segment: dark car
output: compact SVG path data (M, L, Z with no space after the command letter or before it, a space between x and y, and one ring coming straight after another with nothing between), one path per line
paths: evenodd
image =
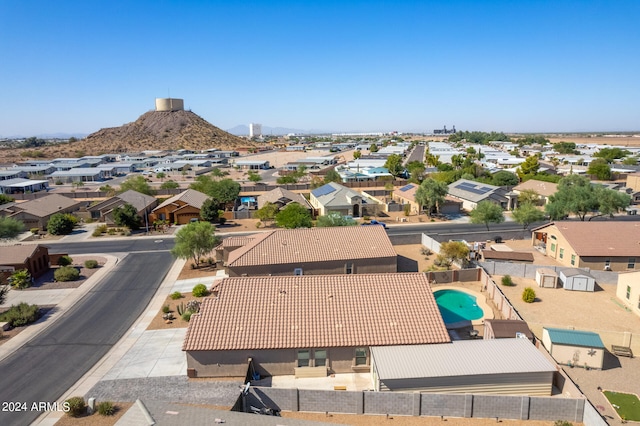
M380 225L385 229L387 229L387 227L386 223L375 220L371 220L370 222L366 223L366 222L361 225Z

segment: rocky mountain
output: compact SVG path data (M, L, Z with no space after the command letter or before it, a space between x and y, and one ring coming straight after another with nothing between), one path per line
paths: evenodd
M49 158L56 157L73 157L87 155L97 155L101 153L136 152L147 150L173 150L180 149L203 150L213 148L227 150L253 146L252 142L230 134L211 124L193 112L181 110L179 111L150 111L143 114L135 121L119 127L105 128L89 135L84 139L69 143L65 143L35 148ZM22 152L7 153L9 157L29 157Z

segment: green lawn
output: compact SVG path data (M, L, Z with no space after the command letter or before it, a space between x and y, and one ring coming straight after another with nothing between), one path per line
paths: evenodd
M603 391L604 394L621 418L631 421L640 421L640 401L636 395L632 394L609 391Z

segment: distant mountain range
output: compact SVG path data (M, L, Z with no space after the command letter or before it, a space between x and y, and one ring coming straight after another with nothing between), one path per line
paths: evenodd
M45 134L27 135L18 135L6 136L0 135L0 139L25 139L31 137L35 137L41 139L68 139L74 137L77 139L82 139L88 135L85 133L43 133Z

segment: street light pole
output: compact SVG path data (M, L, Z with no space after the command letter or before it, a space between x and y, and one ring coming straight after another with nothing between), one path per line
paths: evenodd
M149 232L148 219L147 207L143 197L141 197L141 199L144 211L145 223L146 234L147 236Z

